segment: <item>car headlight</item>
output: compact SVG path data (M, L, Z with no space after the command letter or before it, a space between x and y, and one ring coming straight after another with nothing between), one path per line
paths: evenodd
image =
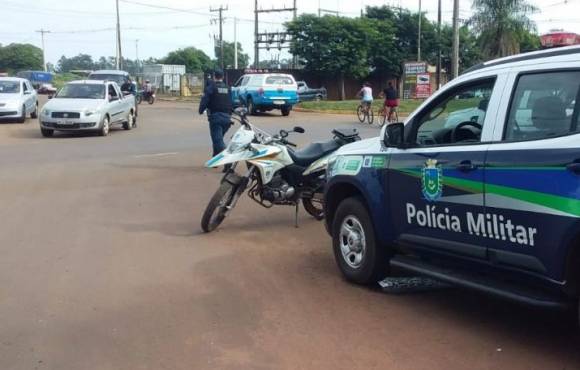
M98 113L98 111L94 110L86 110L84 113L85 116L90 116Z
M47 109L43 109L41 112L42 117L43 116L48 116L46 117L50 116L51 112L51 111Z

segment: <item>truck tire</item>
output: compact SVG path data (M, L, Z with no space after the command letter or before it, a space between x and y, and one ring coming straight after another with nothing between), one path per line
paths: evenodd
M251 115L255 115L257 112L256 108L251 97L248 97L246 100L246 106L249 114Z
M25 123L27 114L26 112L26 108L23 104L22 109L22 113L20 117L18 118L17 122L20 123Z
M338 206L332 226L332 238L335 260L344 277L349 281L359 284L373 284L387 276L389 270L387 249L377 244L374 227L371 218L365 205L359 197L353 197L343 200Z
M99 136L108 136L110 128L110 124L109 119L108 117L105 117L102 122L101 126L98 131Z
M38 103L35 104L35 109L31 112L30 116L33 120L34 119L38 118Z
M125 122L123 122L123 128L126 130L130 130L134 127L134 123L135 117L133 112L131 111L130 111Z
M283 116L289 116L291 109L292 108L288 107L285 106L281 108L282 117Z

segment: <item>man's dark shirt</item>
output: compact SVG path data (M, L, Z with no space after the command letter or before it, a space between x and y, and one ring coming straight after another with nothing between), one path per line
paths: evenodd
M135 92L135 87L133 84L133 83L126 81L128 82L123 83L121 87L121 91L127 91L134 95L135 95L136 91Z
M387 88L383 90L385 97L388 100L395 100L399 98L399 97L398 93L396 89L392 87L387 87Z

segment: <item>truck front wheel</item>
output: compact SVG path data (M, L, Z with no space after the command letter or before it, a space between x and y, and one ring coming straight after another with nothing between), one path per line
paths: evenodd
M289 116L291 108L287 106L285 106L281 108L281 112L283 116Z
M332 226L332 236L334 256L339 269L347 280L359 284L373 284L384 278L388 273L388 257L387 249L377 244L374 228L369 214L362 200L358 197L344 199L338 206Z

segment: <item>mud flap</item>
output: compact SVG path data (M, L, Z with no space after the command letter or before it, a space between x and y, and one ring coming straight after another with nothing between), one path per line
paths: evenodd
M384 292L392 294L404 294L422 292L432 291L436 290L447 289L452 286L437 280L426 277L388 277L378 283Z

